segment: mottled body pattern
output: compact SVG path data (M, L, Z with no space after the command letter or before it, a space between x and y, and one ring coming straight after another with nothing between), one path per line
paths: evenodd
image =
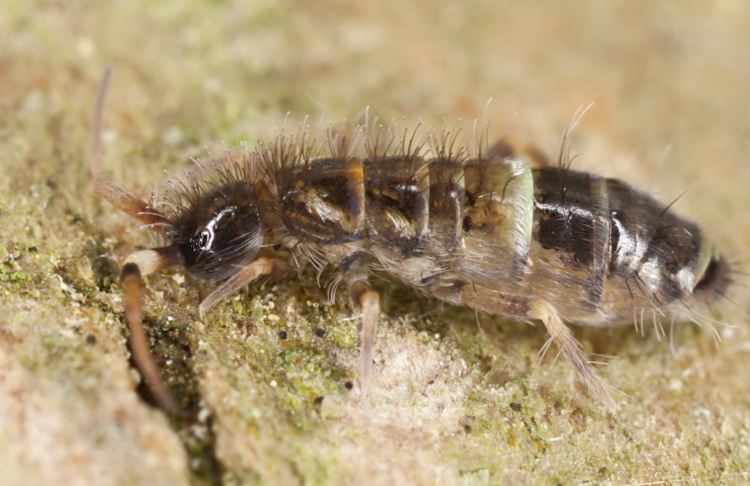
M473 144L445 131L397 136L389 129L364 127L335 135L326 129L313 136L305 125L290 135L282 131L270 144L262 140L256 152L230 153L188 174L187 180L168 182L149 204L141 201L102 177L98 143L105 77L92 124L92 166L98 193L164 236L167 246L138 252L128 258L123 274L125 281L176 263L202 278L225 281L200 305L201 315L225 297L260 276L283 277L300 271L309 262L320 268L332 263L363 310L360 386L366 390L370 376L380 297L367 281L373 267L389 273L416 289L448 302L526 321L542 320L562 352L595 393L610 409L615 404L563 321L603 327L652 319L687 319L699 308L723 296L729 282L729 264L716 252L697 225L682 218L646 194L621 181L568 169L565 141L559 166L533 167L543 157L502 142L488 149L483 135ZM128 317L131 327L140 327L140 307L132 296ZM171 407L168 393L162 390L161 406ZM159 376L143 371L153 388Z

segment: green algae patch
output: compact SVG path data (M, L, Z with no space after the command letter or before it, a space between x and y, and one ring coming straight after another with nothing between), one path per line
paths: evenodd
M7 282L27 282L32 279L29 275L23 272L17 272L7 271L0 267L0 281Z

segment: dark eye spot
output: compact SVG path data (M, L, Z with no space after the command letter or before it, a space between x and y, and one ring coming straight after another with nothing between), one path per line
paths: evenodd
M201 250L208 250L210 246L210 232L207 230L205 230L200 233L199 238L198 245Z

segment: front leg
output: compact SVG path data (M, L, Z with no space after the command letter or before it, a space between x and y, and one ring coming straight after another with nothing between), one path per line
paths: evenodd
M218 303L249 283L263 276L270 276L276 278L281 278L287 275L291 272L291 268L287 262L278 258L268 257L260 257L241 270L223 283L207 297L202 301L199 307L201 318L205 317L206 313Z

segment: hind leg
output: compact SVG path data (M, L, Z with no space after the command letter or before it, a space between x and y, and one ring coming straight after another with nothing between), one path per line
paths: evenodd
M530 303L528 316L542 321L553 339L571 365L584 380L589 388L608 409L614 410L616 405L606 388L583 352L580 345L575 339L569 328L563 323L554 307L542 299L536 299Z

